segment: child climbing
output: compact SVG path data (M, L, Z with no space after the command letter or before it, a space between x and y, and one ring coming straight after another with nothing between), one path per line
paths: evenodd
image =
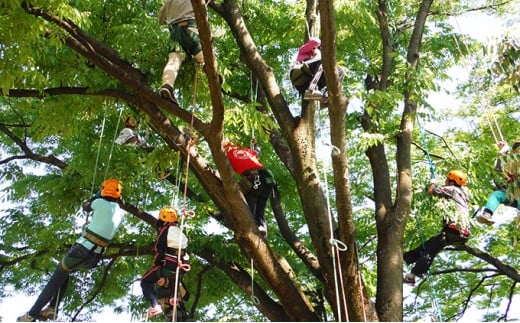
M177 103L174 91L174 84L180 69L182 63L186 55L193 56L200 66L204 66L204 59L200 42L199 34L192 5L190 0L166 0L160 10L158 18L160 25L168 25L172 42L171 50L169 54L167 62L163 69L162 84L160 91L160 95L165 98Z
M326 86L326 81L323 72L320 47L322 41L318 38L310 38L309 41L300 47L295 61L292 66L289 74L292 83L304 100L320 100L324 103L326 103L328 98L327 92L322 93L322 91ZM338 72L341 82L346 72L344 68L338 66Z
M223 147L232 166L235 171L242 176L240 183L243 193L260 232L263 237L267 238L267 227L264 216L266 205L275 184L274 178L270 170L266 169L257 158L260 154L260 149L256 139L252 139L252 143L253 149L249 148L242 148L237 146L231 142L227 141L223 142Z
M125 145L146 146L146 138L140 137L136 130L138 123L133 116L128 116L125 120L125 128L122 129L118 137L116 138L115 143L119 145Z
M143 295L150 303L150 307L147 313L147 317L152 317L164 312L158 302L158 298L155 284L163 277L175 280L176 272L179 268L179 277L178 281L181 282L183 274L189 270L189 256L186 251L188 240L182 231L177 225L178 221L177 211L172 206L167 206L160 210L157 226L159 230L155 245L154 266L144 274L141 280L141 286ZM178 296L172 293L176 300ZM176 288L173 284L171 288Z
M421 277L427 273L436 255L446 246L466 243L470 234L469 203L469 199L468 195L462 187L466 185L467 181L467 175L459 170L453 170L448 173L445 181L445 185L441 186L437 186L436 182L433 178L428 189L428 194L441 198L438 203L440 208L444 211L443 227L440 233L412 250L405 252L403 258L408 265L415 263L410 273L406 274L403 281L410 286L414 286L416 276Z
M496 222L491 218L499 205L502 204L515 207L520 210L520 141L515 142L512 147L512 153L511 153L508 144L502 141L497 144L500 149L499 156L496 161L495 168L497 171L501 171L506 181L505 188L491 193L483 210L477 217L477 221L484 224L491 225Z
M111 178L103 182L100 193L99 192L91 199L83 203L83 209L88 212L93 211L92 219L82 234L71 247L58 265L44 289L41 292L35 303L27 313L17 318L18 322L33 322L37 320L54 320L61 301L65 295L67 288L70 274L82 268L89 269L96 267L100 260L105 249L113 238L121 225L123 218L124 212L119 205L121 199L122 189L121 183L116 179ZM49 306L42 310L43 307L49 303Z

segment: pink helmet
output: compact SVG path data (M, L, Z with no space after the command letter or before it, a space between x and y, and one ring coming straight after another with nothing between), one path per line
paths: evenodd
M309 41L299 48L298 54L296 60L300 62L308 59L314 55L312 55L317 46L318 48L321 44L321 40L318 38L313 37L309 39Z

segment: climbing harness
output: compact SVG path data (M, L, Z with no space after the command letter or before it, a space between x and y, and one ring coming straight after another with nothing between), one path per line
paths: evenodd
M320 64L317 71L310 84L307 90L314 91L317 89L317 85L322 75L323 71L323 67L321 63Z

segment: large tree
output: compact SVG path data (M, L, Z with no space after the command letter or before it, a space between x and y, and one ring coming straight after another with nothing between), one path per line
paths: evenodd
M416 115L439 121L426 96L465 55L475 53L478 44L459 35L447 21L449 16L472 10L513 10L515 2L493 3L416 1L403 3L383 1L210 1L193 0L206 65L199 70L191 60L186 60L176 83L179 105L159 97L157 90L169 47L168 33L156 23L160 1L1 1L0 41L2 170L6 207L2 223L1 284L29 293L37 291L87 219L79 207L106 177L115 177L123 181L127 223L105 254L105 266L91 274L77 274L64 308L72 319L88 319L93 311L107 304L119 304L118 310L139 313L146 306L142 299L128 296L128 287L145 272L151 261L156 210L170 203L187 213L183 221L189 240L193 267L184 280L194 294L189 304L198 320L265 318L275 321L316 321L320 320L399 321L424 315L439 298L440 318L457 318L473 300L496 290L498 296L478 299L480 308L512 298L520 275L516 269L519 258L512 255L504 262L497 257L509 250L507 245L488 254L475 244L452 250L458 262L440 262L445 274L427 289L442 286L433 303L417 305L416 312L403 316L403 248L420 242L416 231L432 234L439 229L442 212L434 209L422 190L430 169L440 177L451 167L464 168L480 187L473 199L481 203L491 188L488 184L494 153L489 129L481 127L481 139L465 132L424 139L416 129ZM278 185L269 210L269 231L267 241L261 238L221 145L225 137L246 146L254 136L262 147L262 163L274 172ZM310 36L320 37L329 101L327 109L300 99L286 77L296 50ZM130 114L138 116L140 132L148 134L149 149L115 146L112 141L122 126L121 119ZM459 140L480 141L477 151L451 150ZM194 145L179 145L179 135L189 130L200 137ZM496 114L504 124L513 124L515 116L505 110ZM169 169L172 175L162 181L157 178L157 169ZM342 84L336 70L339 64L349 69ZM509 69L492 77L515 80ZM511 141L519 133L515 128L506 135ZM477 227L474 241L487 232ZM423 216L432 221L414 221ZM454 115L440 121L456 120ZM241 294L252 300L244 303ZM513 95L503 100L518 100Z

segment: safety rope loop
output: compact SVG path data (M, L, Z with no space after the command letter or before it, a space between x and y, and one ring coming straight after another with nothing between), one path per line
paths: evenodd
M180 269L186 272L190 271L191 270L191 266L190 265L186 263L178 262Z
M185 208L183 208L182 213L183 211L183 216L190 218L196 217L195 216L195 211L193 210L189 210Z
M348 248L346 244L339 240L334 238L330 238L332 239L329 239L329 242L332 246L336 247L339 251L344 251L348 250Z

